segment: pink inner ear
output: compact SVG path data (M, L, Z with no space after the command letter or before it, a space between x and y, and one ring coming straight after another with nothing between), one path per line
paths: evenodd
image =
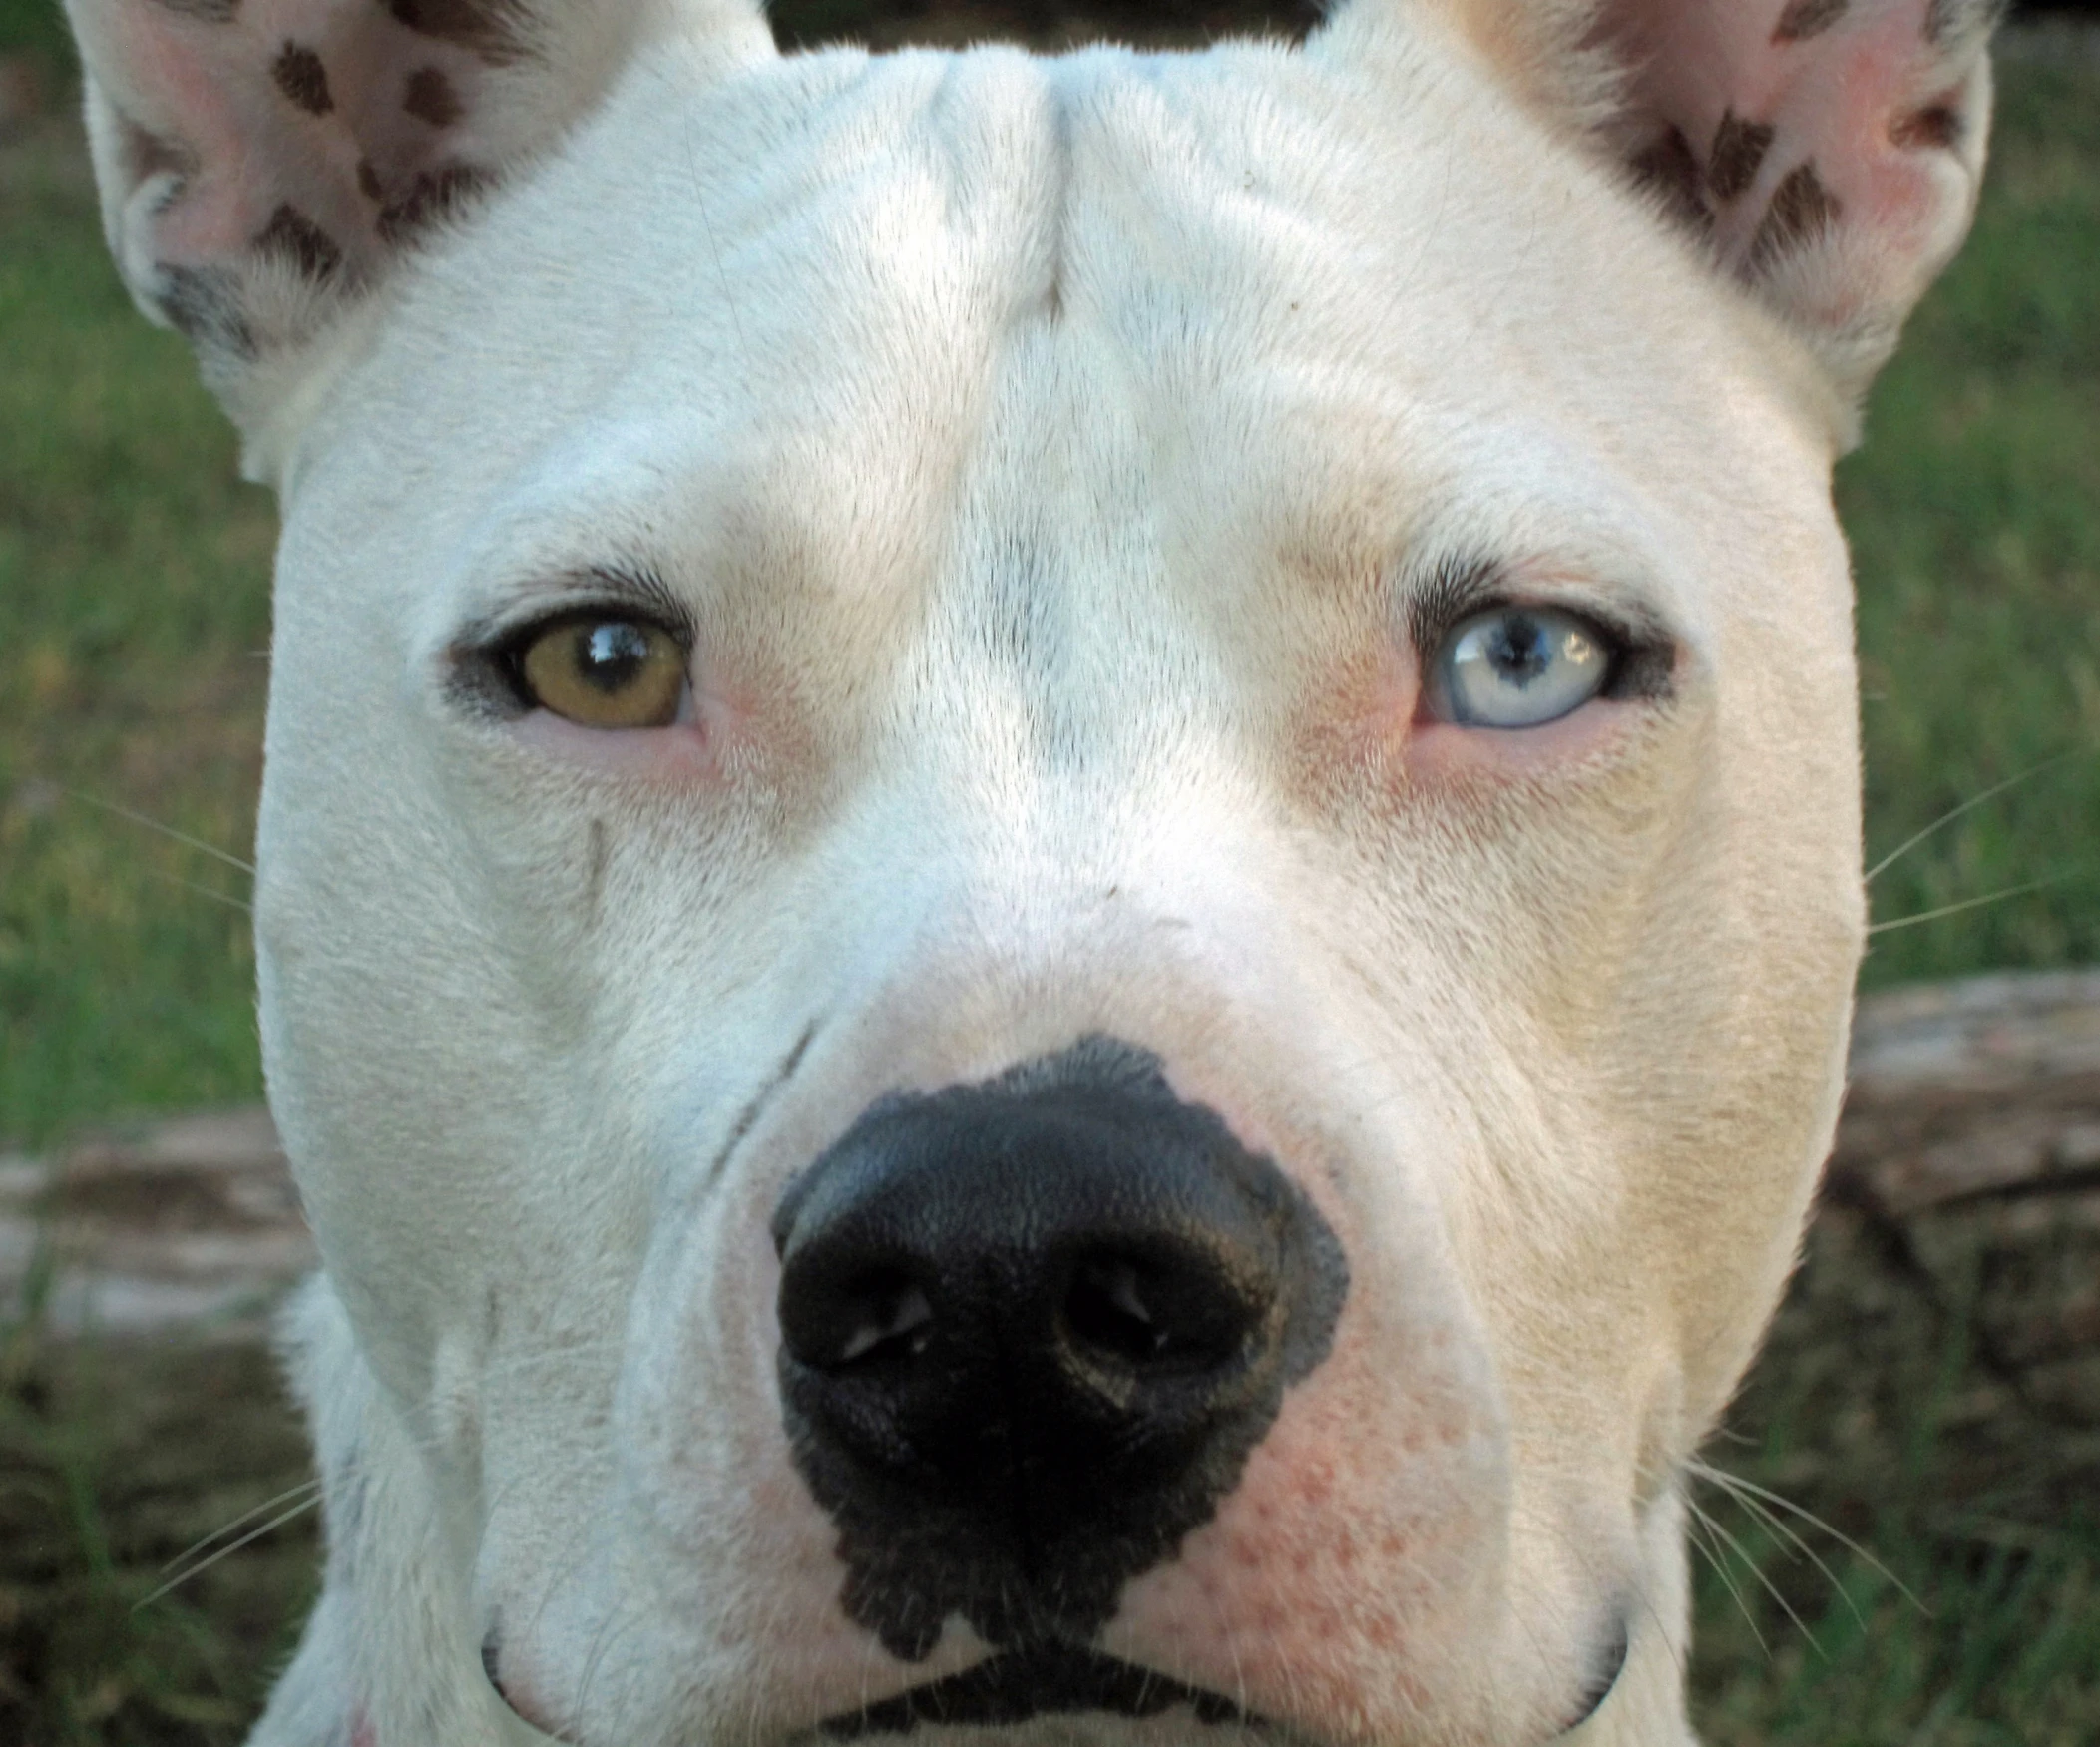
M163 4L150 0L75 0L90 69L119 115L142 174L173 169L176 180L147 217L152 264L193 269L233 268L265 255L319 280L370 275L388 251L489 179L514 141L503 139L490 89L522 45L506 32L520 16L510 0L244 0L244 4Z
M1709 225L1717 255L1738 270L1757 273L1824 235L1843 233L1894 258L1929 255L1953 202L1965 221L1968 183L1947 156L1969 149L1967 103L1988 7L1970 0L1608 0L1607 27L1625 49L1639 107L1652 131L1650 165L1674 164L1679 196ZM1846 303L1872 299L1870 286L1832 287L1831 318L1847 319Z

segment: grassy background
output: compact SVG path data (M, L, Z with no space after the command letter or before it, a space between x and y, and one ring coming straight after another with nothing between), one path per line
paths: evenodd
M111 1113L247 1099L259 1091L241 877L217 859L93 804L121 807L237 856L251 833L268 634L269 501L233 479L232 443L178 343L137 320L107 264L72 129L57 118L0 147L0 1141L34 1144ZM1840 470L1840 500L1859 558L1871 857L2002 780L2033 772L1905 856L1874 887L1877 919L1889 924L2040 880L2042 889L1877 936L1869 983L2100 957L2100 54L2018 59L2005 69L1998 147L1976 235L1875 393L1867 448ZM1823 1569L1719 1494L1692 1681L1712 1747L2092 1747L2100 1726L2100 1427L2022 1387L1987 1350L1979 1306L2002 1285L1986 1233L1939 1233L1950 1293L1890 1262L1887 1234L1828 1218L1717 1462L1803 1502L1887 1566L1812 1531ZM25 1745L235 1742L310 1590L311 1519L296 1522L138 1615L163 1559L305 1474L301 1443L255 1354L168 1355L53 1345L26 1323L0 1328L0 1739ZM42 0L0 0L0 53L29 44L62 84L60 37ZM1038 37L1058 35L1061 15L989 3L974 16ZM787 33L820 35L852 22L849 0L806 0Z
M83 795L130 808L239 855L251 839L268 631L267 574L275 527L269 498L235 480L232 439L180 342L140 320L113 274L71 115L53 115L27 139L0 148L0 1141L38 1142L80 1120L136 1108L204 1104L260 1092L245 916L179 883L238 893L228 868L76 799ZM44 7L0 0L0 45L52 36ZM61 61L38 57L54 89Z

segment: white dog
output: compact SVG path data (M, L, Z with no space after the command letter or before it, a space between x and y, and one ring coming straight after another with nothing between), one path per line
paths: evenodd
M1862 912L1849 568L1828 488L1866 382L1970 218L1987 129L1989 6L1970 0L1352 0L1307 44L1227 43L1200 55L777 54L751 0L72 0L111 243L142 306L188 333L285 509L256 907L269 1090L324 1257L292 1338L327 1490L326 1589L254 1740L272 1747L749 1747L917 1729L1052 1743L1683 1744L1684 1467L1741 1375L1784 1278L1835 1117Z

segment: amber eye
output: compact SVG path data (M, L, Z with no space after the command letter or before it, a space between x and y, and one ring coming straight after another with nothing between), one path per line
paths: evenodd
M666 726L677 718L685 683L686 653L678 640L663 628L641 621L591 616L566 619L543 627L518 646L514 658L517 683L527 702L585 726L610 730Z

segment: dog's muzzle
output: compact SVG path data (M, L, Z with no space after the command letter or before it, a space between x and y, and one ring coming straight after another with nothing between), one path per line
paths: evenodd
M1152 1055L1094 1037L982 1084L879 1100L784 1192L771 1225L781 1261L779 1374L790 1443L800 1473L840 1529L844 1609L904 1660L926 1657L953 1613L995 1648L1085 1644L1114 1612L1123 1584L1169 1556L1231 1491L1291 1385L1325 1358L1349 1282L1342 1250L1319 1212L1273 1163L1242 1146L1216 1112L1176 1097Z

